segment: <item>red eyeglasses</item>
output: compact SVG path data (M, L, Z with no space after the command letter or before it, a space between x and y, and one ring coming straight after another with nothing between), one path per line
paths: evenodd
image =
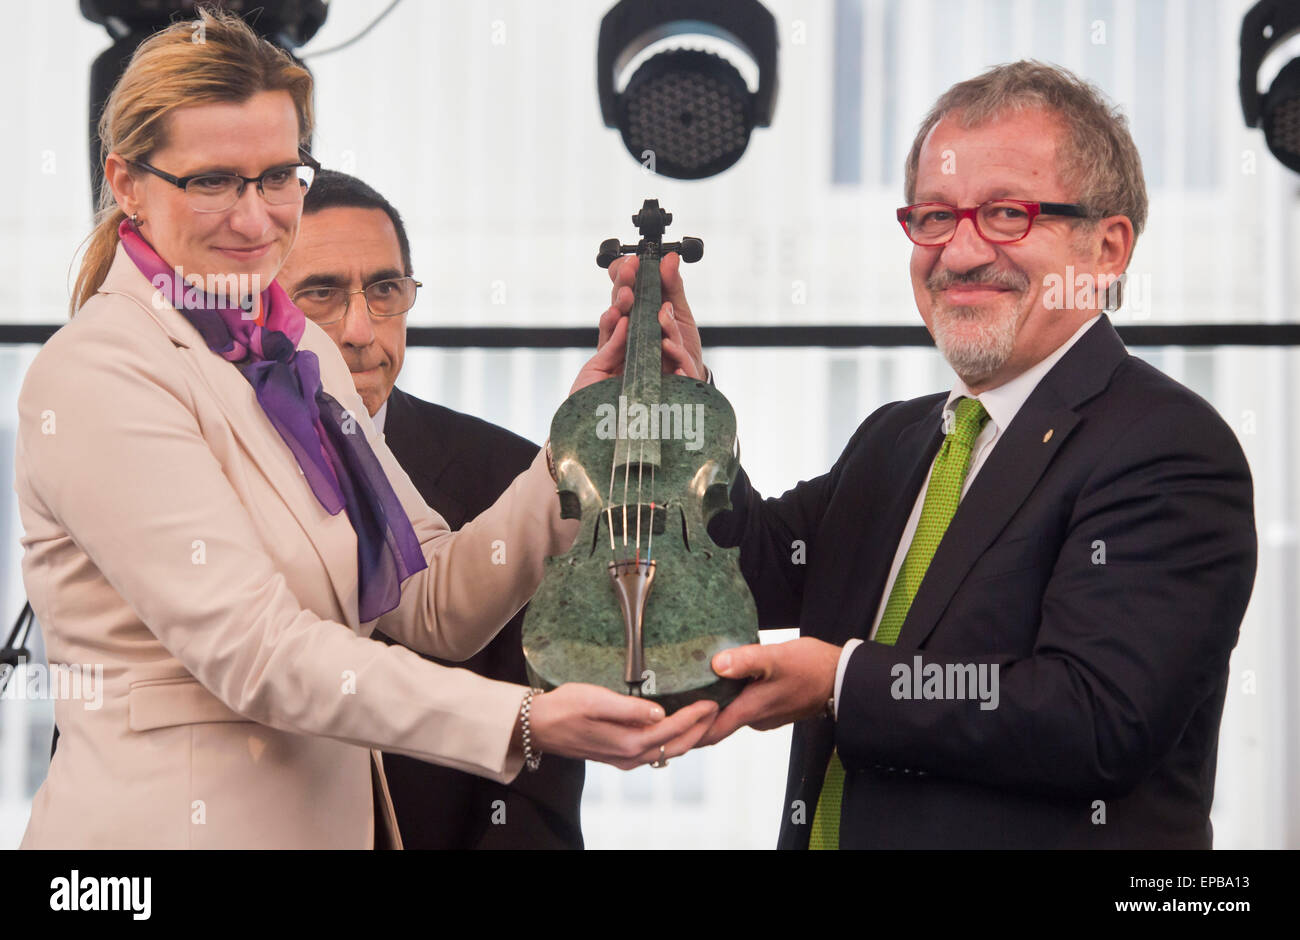
M971 208L959 208L949 204L930 202L903 207L897 210L897 217L909 239L919 246L930 247L944 245L951 241L961 220L969 217L979 235L987 241L998 244L1015 243L1027 236L1037 216L1047 215L1088 218L1087 208L1077 204L999 199Z

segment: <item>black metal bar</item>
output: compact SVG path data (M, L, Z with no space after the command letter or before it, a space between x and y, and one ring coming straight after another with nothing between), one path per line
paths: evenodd
M749 326L704 326L700 331L705 348L810 347L849 348L880 347L924 347L933 345L927 329L920 325L839 325ZM406 344L411 347L514 349L594 349L597 333L594 327L408 327ZM1116 325L1126 345L1142 347L1163 346L1206 347L1237 346L1300 346L1300 323L1253 323L1231 324L1204 324ZM0 324L0 345L42 344L60 325L40 324Z

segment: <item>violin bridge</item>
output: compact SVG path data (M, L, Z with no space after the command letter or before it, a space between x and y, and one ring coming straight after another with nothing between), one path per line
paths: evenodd
M625 680L631 695L641 695L645 669L643 637L644 614L655 576L656 561L626 560L610 562L608 570L624 616L626 648Z
M629 539L635 537L639 525L642 538L652 532L656 536L664 535L667 518L667 511L665 505L644 503L638 504L628 503L609 506L602 511L602 518L615 538L620 540L624 535L624 519L627 519L627 534Z

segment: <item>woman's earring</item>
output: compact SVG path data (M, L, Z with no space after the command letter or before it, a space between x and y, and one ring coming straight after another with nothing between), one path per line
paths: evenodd
M131 219L132 225L138 228L139 226L139 219L138 212L131 214Z

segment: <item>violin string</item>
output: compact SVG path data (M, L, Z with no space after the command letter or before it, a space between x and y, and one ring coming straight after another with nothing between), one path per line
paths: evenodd
M654 487L656 462L652 462L651 469L651 503L650 501L651 515L649 526L647 545L646 561L648 565L652 556L653 527L654 523L654 496L655 492ZM659 258L656 255L654 262L657 266ZM658 314L658 310L656 310L656 321ZM662 295L659 299L662 301Z
M606 510L611 548L611 562L617 561L617 550L613 530L613 499L615 478L620 446L623 442L618 430L616 422L616 430L612 452L611 463L611 475ZM625 353L625 364L628 360L631 344L631 319L629 315ZM628 383L628 375L625 367L622 377L621 390L621 397L625 397ZM624 540L626 536L626 512L624 507ZM635 287L634 289L634 306L635 304Z
M644 453L644 437L640 445L638 460L638 476L636 536L636 559L639 564L640 560L640 547L642 504L642 484L643 464L642 460Z
M630 474L630 458L625 463L625 470L624 493L622 503L622 523L623 551L624 561L627 557L627 537L628 529L627 506L628 483Z
M611 470L609 490L606 507L607 525L611 547L611 561L615 561L616 553L616 548L613 530L613 498L619 441L616 428L611 459ZM626 375L624 375L621 390L626 390Z
M640 524L643 502L643 491L642 482L644 462L645 439L643 435L638 460L638 471L637 516L638 520L637 539L637 560L640 561ZM658 254L657 250L648 260L654 265L652 269L657 277ZM653 509L650 527L651 532L653 525ZM658 310L656 309L654 315L657 323ZM640 363L640 357L638 357L638 371ZM652 461L652 475L654 464ZM649 557L647 548L647 562Z
M613 561L616 551L613 530L613 523L612 508L618 445L617 433L614 438L613 453L611 460L611 472L609 490L606 506L607 526L611 547L611 561ZM624 375L624 388L626 384L626 379Z
M641 280L643 273L640 268L640 257L638 253L638 270L634 285L634 301L629 313L627 351L625 356L624 387L625 391L628 383L628 370L625 365L631 363L631 379L633 388L639 388L639 350L637 346L637 338L633 331L634 324L632 318L637 308L639 292L636 288ZM630 485L630 467L631 461L630 442L624 442L625 472L624 488L622 504L624 561L628 560L628 531L629 527L627 514ZM638 507L638 537L639 535L639 505ZM640 460L638 466L640 477Z
M652 558L653 527L654 521L655 499L655 465L652 463L651 486L651 499L650 504L651 512L651 516L648 536L646 560L648 564Z
M613 522L612 509L612 504L614 480L614 462L612 459L611 464L611 475L609 496L607 500L606 512L607 518L607 528L611 545L611 561L613 557L616 550L614 536L612 529Z

